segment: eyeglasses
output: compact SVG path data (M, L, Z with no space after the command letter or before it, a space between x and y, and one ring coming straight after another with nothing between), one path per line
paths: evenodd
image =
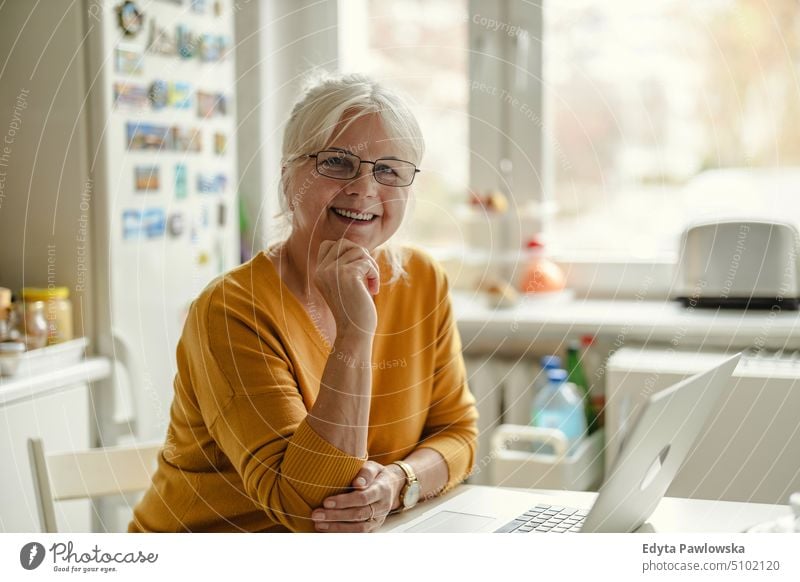
M324 150L314 154L308 154L300 157L314 158L316 162L316 170L320 175L341 180L350 180L356 177L362 164L373 164L372 173L376 181L387 186L404 187L412 184L416 174L420 171L413 163L393 158L380 158L373 161L363 160L354 154L341 150Z

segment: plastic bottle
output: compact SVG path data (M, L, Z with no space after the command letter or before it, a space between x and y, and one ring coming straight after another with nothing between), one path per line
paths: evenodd
M581 360L580 342L573 340L569 342L567 350L567 365L568 381L576 385L584 402L584 407L586 418L586 423L590 433L594 432L597 428L596 415L590 401L589 392L589 388L586 376Z
M565 286L565 279L563 271L552 261L544 255L544 244L535 237L527 240L526 247L527 262L519 284L520 291L527 294L554 292L563 290Z
M596 345L594 336L590 335L582 335L581 340L582 355L581 360L587 380L589 401L593 414L596 419L596 426L590 426L590 433L597 429L604 426L605 396L604 379L603 359Z
M547 371L548 382L537 395L533 405L534 411L532 425L537 427L561 429L572 447L584 436L587 427L582 395L574 384L567 381L567 372L562 369L551 369ZM540 450L536 452L546 452Z
M554 369L562 369L562 361L560 357L556 355L546 355L541 357L540 362L540 370L531 386L531 391L530 400L531 406L529 420L529 424L533 425L533 421L536 410L533 406L536 397L541 391L544 386L549 382L548 375L549 370Z

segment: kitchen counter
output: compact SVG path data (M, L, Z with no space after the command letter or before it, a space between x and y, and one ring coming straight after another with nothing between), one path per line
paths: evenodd
M23 376L0 377L0 406L4 406L50 394L77 384L84 384L107 377L111 372L111 365L108 359L100 357L94 357L69 366L45 371L39 374Z
M558 298L527 300L510 309L490 309L480 295L454 292L452 296L454 312L466 354L480 354L510 351L517 352L527 350L540 341L551 341L588 334L619 345L629 341L640 343L657 343L688 348L696 347L741 348L749 347L794 350L800 349L800 312L784 310L743 311L685 307L674 301L605 300L575 299L566 294Z

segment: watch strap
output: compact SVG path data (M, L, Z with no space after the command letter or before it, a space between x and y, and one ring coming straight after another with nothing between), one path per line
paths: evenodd
M412 467L407 463L403 461L395 461L391 464L394 464L400 467L404 473L406 477L407 485L409 485L413 482L417 480L415 473Z

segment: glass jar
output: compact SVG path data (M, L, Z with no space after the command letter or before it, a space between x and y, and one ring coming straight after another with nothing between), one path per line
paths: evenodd
M10 326L11 291L6 288L0 287L0 342L4 342L10 338Z
M24 342L28 350L41 348L47 346L48 334L48 326L45 314L45 301L27 301L16 303L13 312L13 320L12 325L20 340Z
M73 339L72 303L69 299L69 289L65 287L53 287L44 289L36 288L23 288L22 293L23 302L31 302L41 301L45 303L45 314L48 331L47 336L49 345L55 344Z

